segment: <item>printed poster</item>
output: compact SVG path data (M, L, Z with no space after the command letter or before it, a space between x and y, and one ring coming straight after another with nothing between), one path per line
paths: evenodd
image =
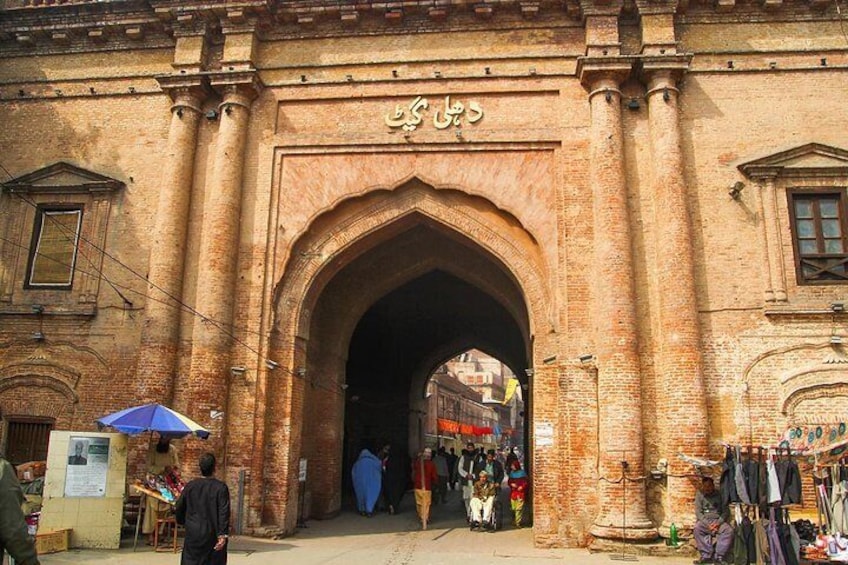
M78 436L71 436L69 442L64 497L105 497L109 458L109 450L110 438Z

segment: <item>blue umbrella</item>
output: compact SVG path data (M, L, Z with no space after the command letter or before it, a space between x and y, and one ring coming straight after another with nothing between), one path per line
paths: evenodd
M206 439L211 433L189 418L171 409L159 404L154 403L129 408L107 415L95 421L101 427L111 427L121 432L131 435L135 435L150 431L157 432L161 435L176 437L183 437L194 433L198 438Z

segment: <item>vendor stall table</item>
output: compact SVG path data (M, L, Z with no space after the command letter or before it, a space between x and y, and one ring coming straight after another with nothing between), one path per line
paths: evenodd
M141 508L144 508L145 497L149 496L163 502L167 503L173 507L176 501L169 500L164 497L158 492L148 488L139 483L135 483L131 486L142 495L140 503L140 510L137 515L134 538L133 551L136 551L142 515ZM177 549L176 541L177 535L177 526L173 517L157 519L155 532L158 534L159 526L166 523L169 528L173 527L172 531L174 542L174 553ZM158 550L158 535L155 534L154 550Z

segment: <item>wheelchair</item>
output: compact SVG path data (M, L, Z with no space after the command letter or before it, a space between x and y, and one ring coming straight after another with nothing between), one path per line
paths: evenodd
M488 522L489 530L494 531L502 529L504 517L503 516L504 510L503 503L499 496L496 495L489 521Z
M504 506L501 497L500 489L498 489L494 496L493 508L488 520L485 520L480 524L480 528L487 531L496 531L502 529L504 520ZM471 517L468 515L467 520L471 523Z

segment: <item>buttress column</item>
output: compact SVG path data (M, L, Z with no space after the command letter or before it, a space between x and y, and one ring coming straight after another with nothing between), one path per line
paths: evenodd
M595 321L594 351L597 365L599 436L599 512L590 531L596 537L636 540L656 539L657 532L647 515L642 427L641 384L636 313L632 245L624 162L620 83L629 75L632 61L624 57L584 57L579 66L581 81L588 90L591 113L590 142L590 179L593 203L594 254L592 315Z
M222 96L219 112L220 125L216 142L212 172L205 197L197 274L197 304L202 316L196 317L193 329L190 372L186 383L176 391L177 405L211 431L210 444L200 445L196 442L186 442L183 449L211 451L223 458L224 454L231 352L234 342L233 314L239 241L242 189L242 174L251 104L258 94L261 85L254 70L210 74L210 83Z
M148 286L137 371L138 385L137 397L139 403L158 402L171 405L179 344L179 333L187 230L198 129L202 114L202 103L207 94L205 78L175 75L158 77L161 88L169 93L172 101L166 164L161 176L148 267Z
M664 418L661 435L663 449L669 462L663 531L673 522L680 528L690 529L694 524L693 505L695 482L682 476L692 472L691 465L684 464L677 456L680 452L701 457L708 455L708 417L706 404L693 253L692 229L688 206L680 132L677 82L688 67L691 55L658 55L642 57L649 117L653 179L653 192L655 196L657 252L655 270L659 287L659 348L657 370L660 405L657 412Z

